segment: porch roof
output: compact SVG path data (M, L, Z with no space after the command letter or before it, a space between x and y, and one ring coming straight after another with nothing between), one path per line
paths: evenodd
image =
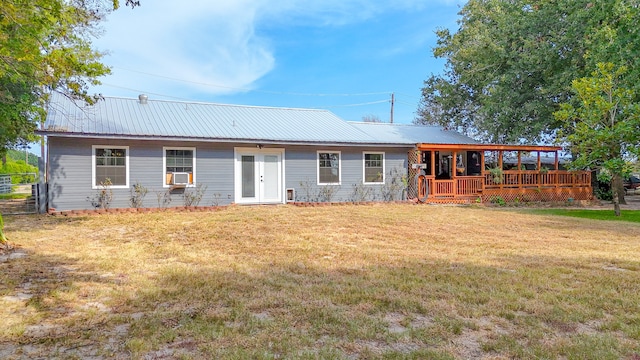
M484 144L480 143L474 144L443 144L417 143L417 149L423 151L435 150L444 151L448 150L487 151L522 151L555 152L562 150L562 147L558 146L534 145L497 144Z
M439 126L427 125L394 124L386 123L354 122L349 122L355 127L374 138L382 142L405 144L413 146L420 143L439 144L439 145L454 144L457 146L470 145L468 146L479 144L476 140L454 131L446 130Z

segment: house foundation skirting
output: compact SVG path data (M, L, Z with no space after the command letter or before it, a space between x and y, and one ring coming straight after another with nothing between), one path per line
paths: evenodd
M494 202L500 198L507 202L566 202L582 200L593 200L593 195L590 186L583 188L558 188L548 189L544 188L540 189L486 189L481 195L481 202Z

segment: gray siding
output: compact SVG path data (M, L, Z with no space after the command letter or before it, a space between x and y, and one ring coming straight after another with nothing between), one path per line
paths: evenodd
M255 147L255 144L241 144L202 142L177 142L154 140L111 140L87 138L83 139L50 136L48 140L49 146L49 207L60 211L76 209L91 209L92 205L89 199L97 194L98 190L92 188L92 145L129 146L129 189L113 189L113 208L130 207L131 188L138 182L149 190L144 201L144 207L158 207L157 194L163 194L168 188L163 188L163 147L196 147L196 182L207 187L205 194L199 205L204 206L216 204L225 205L234 201L234 147ZM400 181L399 176L406 174L408 148L285 146L272 146L285 149L284 163L285 179L284 188L293 188L296 192L296 200L328 200L320 195L324 186L317 185L317 150L341 151L341 165L342 177L340 186L329 186L335 189L331 201L349 201L358 200L354 194L354 190L358 189L367 195L366 200L382 200L384 187L380 185L363 185L363 151L385 152L385 182L390 183L392 179L391 172L395 169L399 174L395 180ZM183 206L182 195L174 193L169 206Z
M363 184L363 152L367 151L376 152L384 152L385 170L385 183L389 184L394 180L401 183L401 177L407 173L407 153L411 148L342 147L331 147L298 146L287 148L285 154L286 176L285 187L295 189L297 201L326 201L327 191L323 191L324 188L332 188L331 201L344 201L365 200L369 201L378 200L383 200L384 196L383 192L392 189L389 185ZM341 185L318 185L317 180L317 150L326 151L341 151Z
M233 145L229 144L152 141L130 141L118 140L63 138L49 137L49 206L57 210L88 209L94 208L88 198L94 197L98 190L92 188L92 145L129 146L129 189L113 189L113 200L111 208L130 207L131 187L138 182L149 190L144 200L144 207L158 207L158 196L167 190L163 185L163 147L196 147L196 182L207 186L205 194L199 205L206 206L215 204L224 205L233 201L234 190L233 181ZM182 194L173 192L169 206L183 206Z

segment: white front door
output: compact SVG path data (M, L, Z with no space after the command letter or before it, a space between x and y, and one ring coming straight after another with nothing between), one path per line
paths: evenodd
M284 151L283 149L263 149L235 148L235 199L236 203L253 203L257 204L266 203L283 203L283 167L282 162Z

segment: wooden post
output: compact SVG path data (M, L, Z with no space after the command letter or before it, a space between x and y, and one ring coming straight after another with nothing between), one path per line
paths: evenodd
M452 161L451 163L452 169L451 169L453 173L452 177L456 175L457 171L457 153L458 152L454 151L452 153Z
M558 188L559 188L559 172L558 174L559 166L559 156L558 151L555 151L555 158L554 165L556 173L555 174L555 187Z
M452 190L454 197L454 199L457 195L457 152L453 150L452 154L453 156L451 164L451 170L452 174L451 179L453 183L452 186Z
M543 181L543 177L546 175L542 173L541 168L541 152L539 151L537 151L537 175L536 173L537 183L538 188L540 191ZM548 172L547 175L545 176L548 176Z
M520 190L523 186L523 176L521 168L521 151L518 151L517 154L517 175L518 187Z
M485 152L483 151L479 151L478 153L480 157L481 163L481 173L480 171L482 178L482 191L484 194L486 182L485 165Z
M500 172L504 173L503 168L503 152L501 149L498 153L498 168L502 171ZM502 180L499 185L499 186L501 190L504 186L504 177L503 175L501 180Z
M430 158L431 166L431 176L435 176L438 174L435 174L436 169L435 165L436 165L435 151L431 151L431 160Z

